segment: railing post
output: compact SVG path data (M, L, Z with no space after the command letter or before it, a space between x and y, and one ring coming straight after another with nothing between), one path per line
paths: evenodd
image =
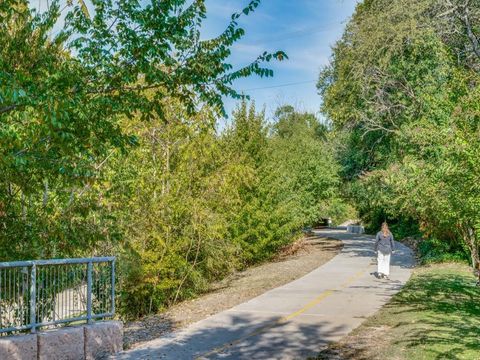
M0 316L7 305L21 318L21 323L5 324L5 315L0 317L0 335L5 333L29 331L36 334L42 327L80 321L94 323L96 318L114 317L115 310L116 257L108 257L40 260L7 262L0 262ZM111 267L110 310L108 312L108 263ZM73 265L72 271L66 268L66 273L62 272L65 265ZM59 268L48 268L48 266L59 266ZM95 268L96 264L100 264L99 269ZM48 305L42 302L51 301Z
M115 312L115 259L113 259L111 265L111 313L114 314Z
M35 262L32 266L30 276L30 317L31 333L35 333L36 331L36 267Z
M92 277L93 265L92 261L88 261L87 272L87 323L92 323Z

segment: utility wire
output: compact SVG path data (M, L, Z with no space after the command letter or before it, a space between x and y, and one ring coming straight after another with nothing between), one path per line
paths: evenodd
M280 41L293 39L312 35L330 30L332 26L339 25L343 22L338 21L336 22L332 22L318 26L314 26L294 31L281 33L274 36L269 36L257 38L246 41L250 44L255 44L276 42Z
M292 86L304 84L317 82L317 80L309 80L307 81L295 82L269 86L253 88L241 90L240 92L247 92L257 90L269 89L274 88L278 88Z

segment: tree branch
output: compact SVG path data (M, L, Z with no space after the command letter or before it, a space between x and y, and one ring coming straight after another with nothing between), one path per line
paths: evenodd
M20 106L19 104L12 104L14 105L10 105L3 108L0 108L0 114L6 113L11 111Z
M464 12L464 14L460 18L464 24L467 32L467 36L472 44L473 50L475 54L479 59L480 57L480 45L477 36L474 34L468 13L468 9L465 5Z

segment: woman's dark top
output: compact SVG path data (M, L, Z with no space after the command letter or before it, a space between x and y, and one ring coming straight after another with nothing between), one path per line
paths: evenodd
M394 239L392 234L390 233L385 236L381 230L380 232L378 232L376 236L375 251L379 251L383 254L391 254L394 249Z

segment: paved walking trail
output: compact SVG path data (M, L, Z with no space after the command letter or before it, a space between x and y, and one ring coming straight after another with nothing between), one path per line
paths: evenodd
M409 278L414 261L411 250L399 243L392 259L391 280L379 280L370 274L377 269L372 259L375 255L373 250L374 238L368 235L348 234L343 230L327 229L315 232L321 236L337 238L344 242L344 247L340 254L310 273L292 282L269 291L251 300L191 325L170 335L150 341L137 348L120 354L116 358L125 360L142 359L173 359L177 360L202 359L300 359L314 355L327 343L338 340L360 324L365 318L375 313L395 293L402 287Z

